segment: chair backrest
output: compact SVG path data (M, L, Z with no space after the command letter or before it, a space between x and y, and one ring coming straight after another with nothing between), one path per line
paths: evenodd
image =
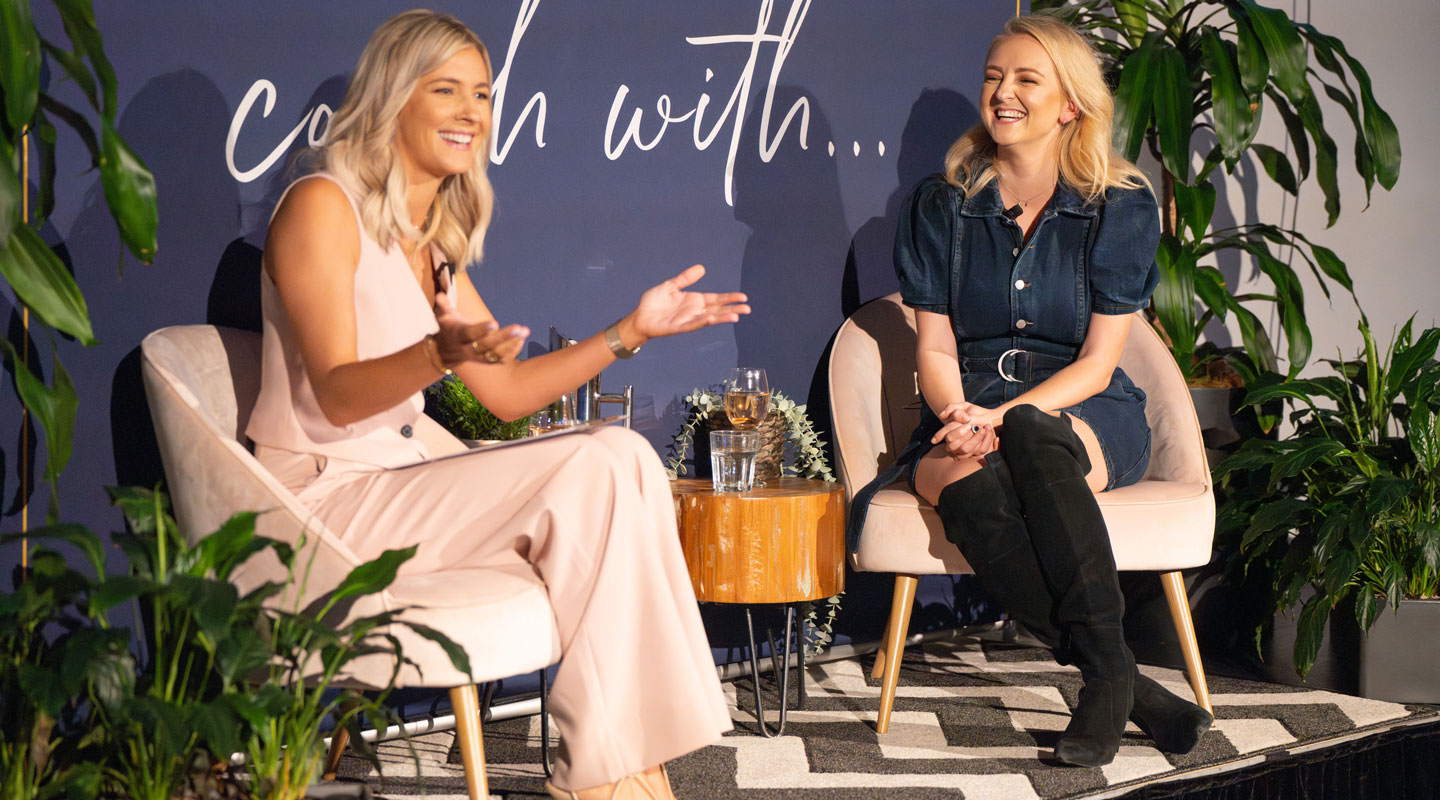
M244 432L259 390L261 337L255 332L205 325L188 325L164 328L147 336L141 344L143 376L177 522L192 541L211 533L237 511L262 511L256 523L259 534L297 546L303 534L308 546L299 563L309 561L309 548L316 548L307 584L318 587L332 587L360 561L255 459L247 447ZM285 573L277 558L267 553L242 565L233 577L246 590L266 580L283 580Z
M866 303L841 326L832 348L829 375L834 430L833 437L840 474L850 497L893 461L919 421L921 402L915 358L915 312L901 303L898 292ZM1199 426L1186 384L1166 346L1141 315L1132 324L1120 365L1135 384L1147 393L1146 413L1152 432L1152 457L1144 479L1210 484Z

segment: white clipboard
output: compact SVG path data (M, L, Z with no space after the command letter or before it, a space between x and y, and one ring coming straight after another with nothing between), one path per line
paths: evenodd
M604 418L576 423L566 427L554 429L523 438L486 443L469 448L463 451L393 468L397 470L403 470L457 458L462 458L503 448L522 446L536 441L588 431L600 427L623 421L624 415L614 415Z

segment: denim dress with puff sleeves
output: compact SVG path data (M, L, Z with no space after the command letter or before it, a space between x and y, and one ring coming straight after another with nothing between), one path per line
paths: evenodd
M1155 256L1160 235L1158 211L1153 194L1146 188L1108 190L1091 204L1064 181L1059 182L1027 242L1020 226L1006 215L996 180L969 197L936 174L919 183L901 208L893 254L903 302L916 310L946 314L953 324L966 401L992 408L1023 394L1074 361L1087 334L1091 314L1130 314L1145 306L1159 279ZM1094 431L1103 451L1109 478L1106 490L1135 483L1143 476L1150 456L1150 434L1144 411L1145 395L1117 366L1106 389L1062 411L1084 421ZM846 533L852 553L857 547L867 504L873 494L908 473L931 446L929 439L942 425L927 403L921 406L921 422L893 464L856 495Z

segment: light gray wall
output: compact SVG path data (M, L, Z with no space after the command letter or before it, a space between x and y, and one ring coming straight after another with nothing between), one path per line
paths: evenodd
M1353 138L1342 108L1326 100L1327 127L1337 142L1342 194L1341 217L1327 230L1322 194L1312 178L1302 186L1298 202L1267 180L1239 180L1257 188L1245 197L1228 196L1235 217L1283 223L1334 250L1346 262L1379 344L1387 344L1393 331L1414 312L1416 329L1440 324L1440 280L1437 276L1436 242L1440 229L1440 154L1434 133L1440 129L1440 45L1434 34L1440 27L1440 4L1432 0L1300 0L1274 3L1297 19L1310 21L1320 31L1339 38L1370 73L1377 100L1398 126L1402 150L1401 177L1389 193L1376 185L1369 208L1365 209L1364 185L1353 169ZM1361 346L1356 308L1342 290L1329 306L1308 270L1302 270L1308 317L1314 337L1312 364L1304 374L1327 374L1328 366L1314 367L1315 358L1333 357L1338 349L1350 358ZM1276 119L1260 135L1276 146L1285 140ZM1259 291L1268 290L1269 283L1263 279L1255 283ZM1245 279L1254 268L1248 264L1239 267ZM1299 271L1304 263L1297 257L1293 263Z

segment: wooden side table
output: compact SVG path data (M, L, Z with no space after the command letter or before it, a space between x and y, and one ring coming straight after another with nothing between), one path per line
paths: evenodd
M757 718L762 733L768 737L781 735L786 718L791 630L796 627L795 604L832 596L843 590L845 570L844 515L843 485L836 483L788 477L747 493L715 492L709 480L685 479L672 482L682 549L698 601L745 604L750 640L750 659ZM771 639L771 657L779 683L780 706L778 727L772 732L766 724L760 695L756 644L750 604L784 604L785 626L783 650ZM799 706L804 708L804 644L801 640L797 662L801 672Z

